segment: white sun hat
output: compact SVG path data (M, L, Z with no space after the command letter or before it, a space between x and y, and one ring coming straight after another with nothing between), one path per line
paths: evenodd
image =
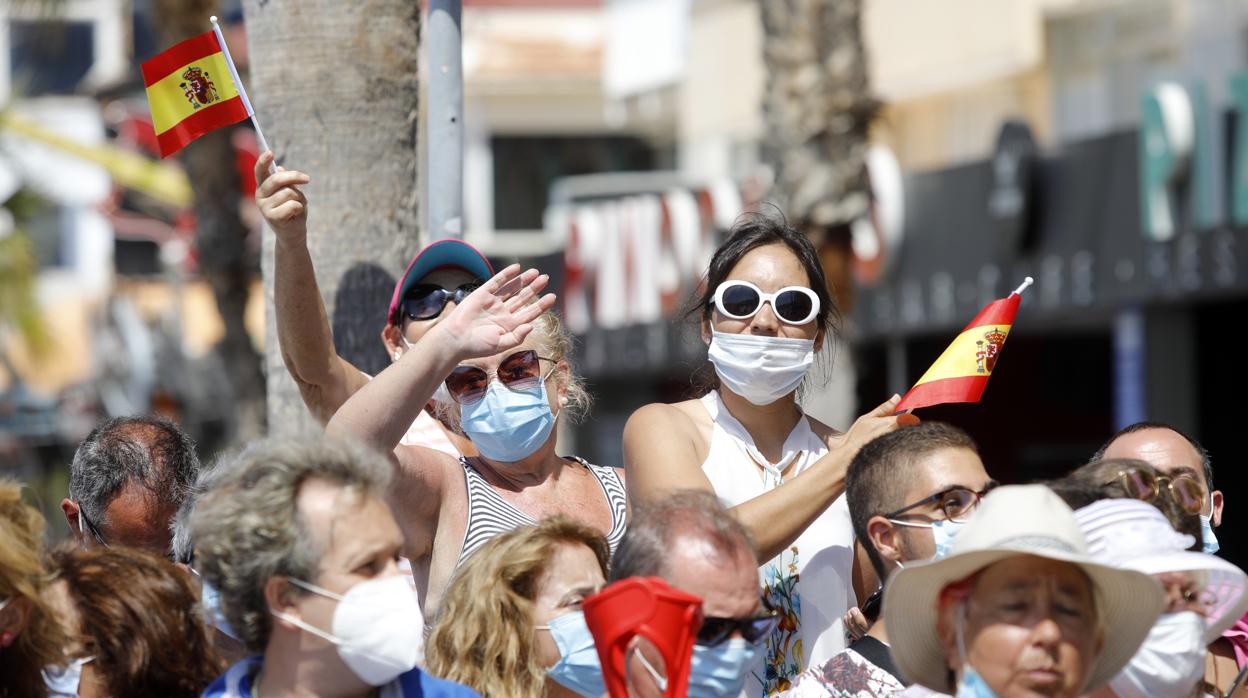
M1104 642L1083 691L1092 692L1118 674L1136 652L1166 604L1161 584L1146 574L1097 563L1088 556L1085 539L1071 509L1055 494L1043 485L1003 486L986 495L976 513L955 538L948 558L909 565L893 574L886 585L883 611L890 638L892 658L905 678L936 691L950 691L948 662L937 634L937 603L942 591L949 585L962 580L1001 560L1027 555L1071 563L1085 572L1092 581Z
M1190 551L1195 539L1174 529L1161 511L1149 503L1133 499L1105 499L1075 511L1075 517L1086 537L1089 554L1095 562L1154 575L1173 572L1191 572L1199 590L1197 597L1205 600L1206 643L1213 642L1248 611L1248 577L1240 568L1216 556Z

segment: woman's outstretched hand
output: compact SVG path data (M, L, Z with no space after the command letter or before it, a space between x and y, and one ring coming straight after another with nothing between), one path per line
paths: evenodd
M520 264L513 264L501 271L464 299L435 329L441 331L451 344L460 360L492 355L518 346L533 328L532 323L539 315L553 307L556 297L553 293L538 296L550 280L548 275L540 274L535 268L521 272Z

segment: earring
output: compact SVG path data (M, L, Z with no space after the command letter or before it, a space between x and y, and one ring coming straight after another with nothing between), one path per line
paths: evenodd
M4 633L0 634L0 647L7 647L11 646L15 636L13 632L9 631L5 631Z
M568 402L568 397L564 396L560 398L560 403L561 407L566 406Z
M393 361L398 361L401 355L400 351L396 349L393 354Z

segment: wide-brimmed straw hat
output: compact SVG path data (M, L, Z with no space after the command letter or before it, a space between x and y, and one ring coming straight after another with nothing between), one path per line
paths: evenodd
M937 631L938 598L947 585L961 581L997 562L1022 555L1028 555L1070 563L1084 571L1092 581L1104 642L1083 690L1090 692L1105 684L1125 666L1142 643L1164 606L1164 593L1159 583L1145 574L1096 563L1087 554L1085 538L1070 508L1055 494L1043 485L1003 486L986 496L974 516L957 535L947 558L907 566L890 577L885 592L883 610L889 634L892 658L906 679L943 693L950 690L948 665Z
M1075 517L1085 535L1090 557L1100 563L1153 575L1174 572L1191 573L1196 584L1197 598L1203 601L1206 627L1205 642L1210 644L1248 611L1248 577L1240 568L1218 557L1188 550L1196 542L1193 537L1175 530L1161 511L1149 503L1132 499L1106 499L1076 510Z

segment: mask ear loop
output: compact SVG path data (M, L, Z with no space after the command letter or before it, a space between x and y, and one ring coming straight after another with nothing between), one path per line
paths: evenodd
M644 654L639 648L635 648L631 651L640 661L642 665L652 677L662 692L666 692L667 688L667 678L659 673L647 659Z

